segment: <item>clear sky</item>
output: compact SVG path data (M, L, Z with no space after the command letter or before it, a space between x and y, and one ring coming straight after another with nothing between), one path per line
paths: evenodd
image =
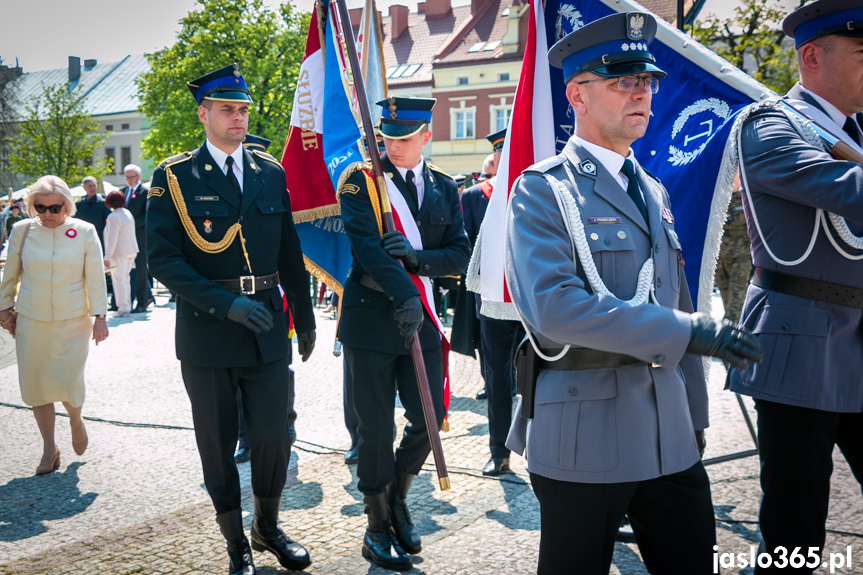
M0 20L3 24L0 34L0 57L6 65L15 66L16 57L25 72L64 68L68 65L68 57L73 56L105 62L120 61L125 55L148 53L172 44L179 29L179 19L197 6L196 0L4 0L0 9ZM701 14L713 12L722 17L731 17L735 0L708 0ZM395 3L407 5L412 11L416 11L416 0L377 0L378 8L385 11L387 6ZM291 0L300 10L311 11L314 0ZM779 0L785 8L795 6L799 0ZM346 0L350 8L363 5L363 0ZM275 7L280 4L280 0L264 0L265 5ZM465 5L470 0L453 0L453 5Z
M16 59L26 72L63 68L68 65L68 57L73 56L105 62L120 61L125 55L148 53L172 44L180 27L179 20L198 6L196 0L4 0L0 5L0 20L3 24L0 34L0 57L5 65L14 66ZM412 10L416 10L416 1L377 0L379 10L393 3L408 5ZM314 0L291 0L301 11L311 11ZM350 8L362 6L364 0L346 0ZM277 0L264 0L265 5L276 8L281 2Z

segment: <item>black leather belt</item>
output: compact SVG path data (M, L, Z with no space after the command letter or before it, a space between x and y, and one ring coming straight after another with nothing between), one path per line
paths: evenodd
M571 349L560 359L552 362L538 358L539 369L554 370L587 370L610 369L640 365L648 365L648 363L627 355L582 348L577 349ZM559 352L543 352L547 355L554 356Z
M232 292L246 295L273 288L279 283L278 272L273 274L265 276L242 276L238 279L218 280L210 280L217 284Z
M348 278L363 286L379 292L384 293L383 288L369 275L359 271L354 268L350 268L348 274Z
M767 289L789 295L811 299L819 301L863 309L863 289L807 278L780 273L756 266L752 281L754 285Z

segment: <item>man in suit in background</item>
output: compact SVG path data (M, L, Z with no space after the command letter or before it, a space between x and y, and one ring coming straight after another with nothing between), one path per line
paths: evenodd
M135 220L135 233L139 248L139 252L135 260L135 267L132 271L131 282L134 289L133 298L137 303L131 313L144 313L150 303L156 303L151 292L149 272L147 264L146 229L146 213L147 195L149 187L141 182L141 168L133 163L124 167L124 173L127 185L120 189L126 199L126 207L131 213Z
M658 27L652 14L632 12L603 17L562 38L549 52L550 64L563 70L567 97L576 118L575 131L560 154L529 167L515 182L508 211L505 256L507 281L513 300L539 348L533 419L518 418L506 444L520 454L527 443L528 468L542 514L538 573L608 573L621 520L627 513L648 572L659 574L707 575L713 573L713 548L716 538L709 480L699 454L708 420L707 393L700 355L715 356L738 366L760 357L757 338L727 322L718 323L705 314L693 313L667 190L638 165L630 146L647 131L652 99L665 75L647 48ZM579 252L574 261L573 241Z
M411 569L410 556L422 550L420 536L412 521L405 500L412 483L431 450L409 346L414 334L418 333L439 428L444 419L442 335L432 304L431 287L424 278L461 274L468 264L469 252L456 185L452 178L423 160L422 150L432 137L428 128L435 99L392 97L377 103L383 110L380 128L386 150L382 163L393 214L403 230L383 233L376 215L377 193L364 171L355 171L339 189L341 213L354 257L344 289L338 336L344 347L346 362L353 375L354 406L359 419L358 488L363 494L369 518L362 549L363 556L381 567L399 570ZM396 389L409 421L393 458L392 433Z
M309 296L309 281L292 218L283 167L271 156L260 151L248 152L241 145L248 129L250 93L236 63L189 82L208 138L200 148L164 160L154 172L147 208L149 264L155 277L177 294L176 349L191 406L205 483L217 513L216 519L227 544L231 575L254 575L255 567L243 526L239 477L233 456L238 434L236 391L241 391L250 443L254 517L251 530L252 549L272 552L283 567L298 571L312 562L306 549L286 536L276 524L291 450L285 416L289 399L287 350L290 345L279 286L283 289L298 332L298 351L305 362L314 347L315 323Z
M863 169L858 163L835 159L821 142L811 143L796 128L797 124L778 108L759 108L743 123L740 140L741 178L745 188L743 199L755 271L744 302L742 318L762 342L767 355L763 364L729 373L730 391L754 397L758 416L758 437L763 495L760 508L761 551L773 554L774 564L771 568L756 567L756 573L810 573L819 565L825 542L834 447L839 446L859 483L863 483L863 262ZM786 34L795 39L800 80L787 94L790 104L845 140L858 154L863 136L863 8L858 0L816 0L789 14L781 24ZM778 569L775 564L798 547L802 549L806 564L797 569Z
M95 225L100 242L104 253L104 242L103 235L107 217L110 213L110 209L105 206L104 197L97 190L98 187L96 178L92 176L83 177L82 183L86 196L76 202L76 217Z

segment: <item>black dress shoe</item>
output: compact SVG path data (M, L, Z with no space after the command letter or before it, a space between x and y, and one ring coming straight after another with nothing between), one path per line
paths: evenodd
M478 400L485 400L487 399L487 395L485 387L482 387L477 393L475 397Z
M309 553L303 546L286 536L284 532L277 526L278 512L281 501L281 497L269 498L263 498L253 495L255 514L251 529L251 547L256 551L268 551L274 554L281 565L286 569L300 571L312 563Z
M509 457L505 457L501 458L497 457L492 457L482 470L482 474L488 476L497 476L510 471L510 461Z
M119 311L119 308L115 305L111 305L108 309L108 311L114 312Z
M147 311L146 307L142 308L140 307L136 307L131 310L131 313L135 314L144 313Z
M246 447L239 447L234 454L234 458L236 463L244 463L250 461L250 448Z
M358 460L358 447L356 444L352 444L348 451L347 451L345 455L344 460L347 465L357 464Z

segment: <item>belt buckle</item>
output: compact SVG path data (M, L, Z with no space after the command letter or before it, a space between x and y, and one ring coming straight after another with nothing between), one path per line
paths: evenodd
M256 294L255 283L255 276L240 276L240 293L244 295ZM247 290L247 283L248 282L249 287Z

